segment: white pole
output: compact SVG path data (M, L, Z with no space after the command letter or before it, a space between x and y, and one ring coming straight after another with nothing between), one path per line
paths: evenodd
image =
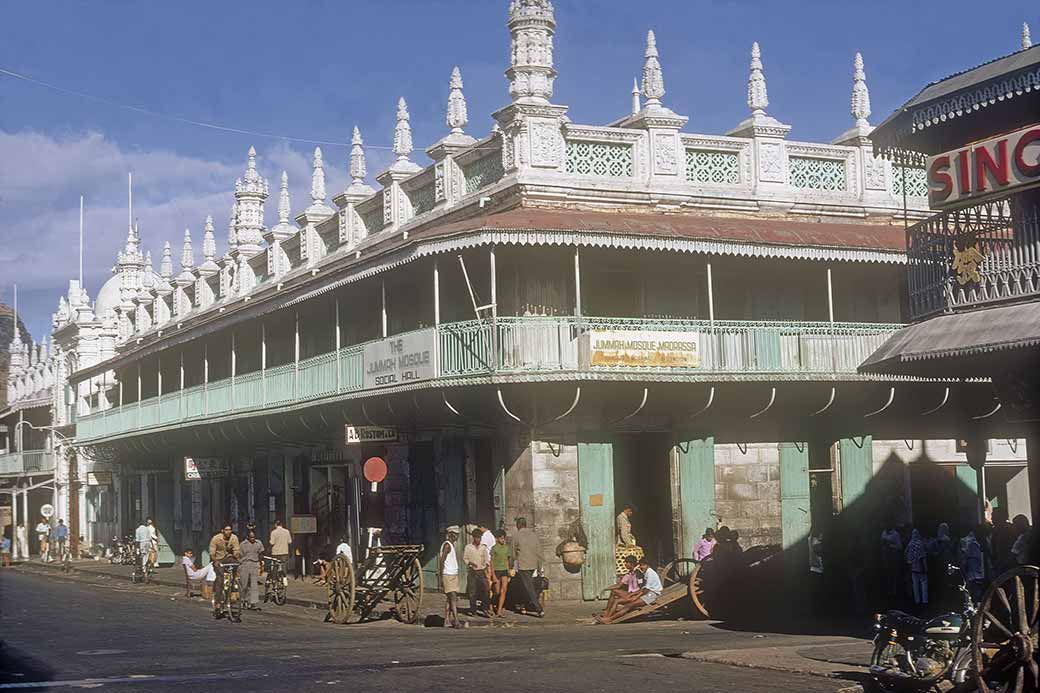
M83 288L83 248L84 226L83 220L84 216L84 198L82 194L80 197L79 224L79 282L81 293Z
M575 315L580 318L582 313L581 306L581 290L580 267L580 251L576 246L574 257L574 270L575 292Z
M827 284L828 300L829 322L833 324L834 320L833 292L832 279L832 273L831 268L827 267Z
M387 311L386 298L385 281L381 281L381 310L382 332L382 337L385 338L388 336L388 326Z
M434 307L434 316L435 326L439 326L441 321L440 308L440 296L439 273L439 267L436 259L434 260L433 277Z
M131 229L133 228L132 196L132 173L128 172L128 224Z
M19 335L20 339L20 335L18 331L18 296L17 285L16 282L13 286L13 290L14 294L13 296L14 324L14 334Z
M340 300L338 296L335 299L335 342L336 364L336 386L338 392L341 386L341 368L340 366L342 341L340 315Z
M706 264L707 272L708 298L709 320L713 327L715 317L714 306L713 276L711 262Z

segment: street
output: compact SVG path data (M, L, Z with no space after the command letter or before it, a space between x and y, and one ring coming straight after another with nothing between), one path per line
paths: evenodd
M0 570L0 617L3 623L0 657L0 689L38 690L105 687L120 690L164 691L200 686L210 690L312 690L331 686L361 690L462 690L511 686L525 689L602 690L636 687L648 690L738 691L839 691L855 685L855 681L697 661L681 656L689 651L774 647L805 643L806 636L756 634L727 631L705 622L676 621L605 627L586 625L519 625L508 627L477 626L460 631L405 626L390 620L343 627L322 623L319 611L293 606L245 614L241 625L213 619L205 603L178 598L172 588L136 587L118 582L92 582L74 574L71 578L39 569Z

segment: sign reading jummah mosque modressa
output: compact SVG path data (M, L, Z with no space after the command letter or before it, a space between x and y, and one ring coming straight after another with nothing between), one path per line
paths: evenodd
M592 367L673 368L696 368L700 367L699 346L699 335L694 333L659 331L613 331L593 330L586 334L588 365Z
M363 353L363 383L365 389L398 385L429 379L436 377L436 364L435 347L437 334L434 328L409 333L365 345Z

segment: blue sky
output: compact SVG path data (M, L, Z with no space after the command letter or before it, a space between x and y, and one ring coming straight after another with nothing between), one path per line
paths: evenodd
M408 99L417 150L443 137L448 78L453 64L461 66L470 116L469 133L480 137L491 128L491 112L507 103L508 35L504 24L508 0L396 0L340 2L54 2L5 2L0 37L0 67L71 89L189 119L300 138L347 142L356 123L370 146L391 144L397 96ZM613 0L557 0L556 103L568 105L575 122L605 123L627 112L632 78L640 73L646 29L656 30L667 91L665 104L691 118L687 132L723 133L744 118L748 56L752 40L761 43L772 115L794 126L791 139L828 141L848 128L852 55L863 52L876 124L927 82L1018 49L1022 21L1029 21L1040 38L1040 8L1034 0L911 2L664 0L642 3ZM75 274L78 195L87 195L86 285L92 298L108 275L126 232L126 170L135 171L135 211L146 247L158 258L163 240L173 240L175 251L186 226L198 240L206 213L212 213L222 242L232 201L231 190L251 143L259 150L261 171L274 183L282 168L289 172L295 210L301 209L308 190L311 145L202 129L59 93L0 75L0 300L10 302L10 284L18 282L22 315L35 338L46 334L58 297ZM330 194L344 189L347 150L325 146ZM369 171L374 174L388 159L386 150L369 149Z

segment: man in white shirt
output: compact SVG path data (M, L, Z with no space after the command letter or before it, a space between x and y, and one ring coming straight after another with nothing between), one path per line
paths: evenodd
M663 590L663 585L659 575L649 564L645 557L640 559L638 568L644 575L644 586L639 592L635 593L634 598L618 602L613 613L606 613L601 617L597 617L596 622L606 624L612 623L624 615L655 603Z
M28 560L29 556L28 547L27 529L22 521L18 521L15 531L13 554L13 560Z
M138 545L141 557L141 567L146 566L153 551L153 542L157 544L157 534L153 524L152 518L149 517L136 528L135 533L135 540Z
M47 561L49 558L49 547L50 525L45 519L41 519L36 527L36 531L39 544L40 557L41 561Z
M346 537L343 537L339 545L336 547L335 556L345 556L353 564L352 550L348 542Z

